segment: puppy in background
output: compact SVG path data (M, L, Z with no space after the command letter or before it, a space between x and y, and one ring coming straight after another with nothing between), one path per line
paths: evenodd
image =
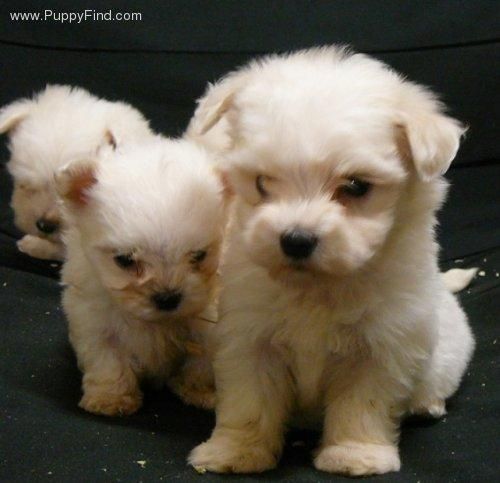
M72 160L95 156L100 149L107 146L113 149L124 142L138 140L152 134L147 122L141 113L127 104L120 102L110 102L96 97L81 88L58 85L50 85L31 99L20 99L0 110L0 133L8 133L11 156L7 166L14 180L14 189L11 203L17 227L26 234L18 243L19 250L35 258L63 260L64 250L61 242L62 222L53 179L56 171Z
M188 403L211 408L214 399L212 374L203 345L211 324L205 320L215 298L216 279L225 218L224 190L205 151L189 141L158 138L142 143L128 145L105 155L105 159L74 162L63 168L56 177L56 188L63 201L64 216L69 227L65 236L67 256L62 275L64 285L63 306L69 322L69 336L83 374L83 396L79 405L89 412L113 416L131 414L142 405L140 381L145 379L162 384L168 379L173 389Z
M353 475L379 474L399 470L398 437L401 418L408 412L444 415L446 399L456 391L475 344L463 310L446 287L437 267L436 214L446 195L447 185L442 176L456 155L464 129L459 122L444 114L442 106L428 90L405 80L383 64L368 57L332 47L265 58L231 74L210 88L201 102L189 129L201 138L218 128L210 143L223 142L226 176L236 196L221 275L222 290L214 365L217 389L217 423L210 439L193 450L188 460L192 465L216 472L250 473L273 469L281 453L286 424L323 422L323 437L314 459L315 467L323 471Z

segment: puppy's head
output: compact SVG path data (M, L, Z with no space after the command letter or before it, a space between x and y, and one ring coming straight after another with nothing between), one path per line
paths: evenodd
M49 86L33 98L16 101L0 110L0 133L8 133L11 158L7 166L14 180L14 188L11 204L14 211L16 225L25 233L47 238L57 242L61 236L62 220L53 179L56 170L73 159L89 157L104 149L113 149L125 139L132 139L149 133L148 124L139 113L125 104L108 102L97 98L82 89L65 86Z
M273 57L254 63L211 88L197 111L198 119L193 124L203 133L224 118L231 143L225 153L227 176L240 201L238 217L246 252L253 261L268 270L270 276L287 284L302 286L307 282L346 277L365 268L381 251L401 223L411 223L411 217L434 212L443 194L440 175L446 171L456 153L463 130L458 122L444 115L439 104L429 92L402 79L382 64L363 55L349 55L336 49L319 49L282 57Z
M125 312L134 317L149 321L161 321L181 318L201 312L210 301L214 289L224 226L225 205L222 185L209 163L207 153L188 142L159 139L144 144L131 146L119 152L111 153L108 158L98 163L90 162L71 163L57 175L57 186L72 226L78 230L85 256L104 287Z

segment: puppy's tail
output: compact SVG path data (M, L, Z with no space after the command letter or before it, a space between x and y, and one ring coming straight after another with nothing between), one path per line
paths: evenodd
M468 269L458 269L460 268L451 269L441 274L444 282L447 289L453 293L456 293L466 288L470 283L475 276L479 269L475 267Z

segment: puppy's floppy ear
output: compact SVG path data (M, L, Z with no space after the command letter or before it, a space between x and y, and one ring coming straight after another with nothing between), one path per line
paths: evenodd
M209 85L203 97L197 101L198 105L187 129L187 136L199 137L204 135L214 127L225 116L227 120L226 134L232 138L234 135L234 117L228 113L235 110L235 106L234 102L236 94L247 84L248 78L247 71L243 70L229 74L221 80L214 84Z
M232 106L235 93L231 87L222 83L219 85L209 85L207 93L199 102L193 118L188 129L193 129L198 135L203 135L219 122L223 115L227 113Z
M405 145L406 154L411 160L420 178L425 181L429 181L438 177L447 171L458 150L461 136L465 133L466 129L459 121L445 115L441 104L431 93L418 86L409 83L405 83L399 119L397 125L400 133L406 137L400 145Z
M10 131L14 128L29 115L34 104L33 101L27 99L23 99L14 102L4 107L0 111L0 133L5 133Z
M96 170L96 164L94 161L87 160L72 162L61 168L55 175L56 188L58 193L65 203L69 203L71 206L78 207L86 206L90 200L90 189L97 183Z

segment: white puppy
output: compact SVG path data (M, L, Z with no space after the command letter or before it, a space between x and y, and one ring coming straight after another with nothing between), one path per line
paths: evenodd
M158 138L147 142L124 147L109 153L105 160L73 162L58 173L56 185L64 205L64 215L69 228L65 236L67 259L63 269L63 306L69 321L69 335L83 373L83 396L79 406L90 412L107 415L130 414L140 408L142 396L139 384L143 378L162 384L169 378L173 388L186 402L206 407L213 405L213 383L206 353L195 354L204 340L207 324L204 313L214 301L219 254L224 226L225 210L222 185L211 166L206 152L189 141Z
M72 160L94 156L102 146L110 145L114 147L128 140L133 142L151 134L148 123L140 113L129 105L121 102L111 102L98 98L79 88L67 86L50 85L31 99L21 99L3 108L0 112L0 133L9 132L11 157L8 167L14 181L14 190L11 203L18 228L27 234L18 243L19 250L31 256L46 259L63 259L63 248L61 242L62 225L53 178L58 169Z
M447 184L442 177L456 154L464 127L442 112L442 107L429 91L405 80L376 60L332 47L257 60L211 87L200 104L190 128L192 135L206 136L213 127L220 129L209 144L221 143L227 161L227 176L237 196L222 271L218 345L214 363L218 398L216 427L210 439L192 451L189 463L216 472L260 472L274 467L281 453L286 423L323 421L323 438L313 461L317 469L360 476L400 470L397 444L400 420L406 412L425 412L438 417L445 413L445 399L456 391L475 344L463 310L446 288L438 271L435 236L436 212L445 197Z

